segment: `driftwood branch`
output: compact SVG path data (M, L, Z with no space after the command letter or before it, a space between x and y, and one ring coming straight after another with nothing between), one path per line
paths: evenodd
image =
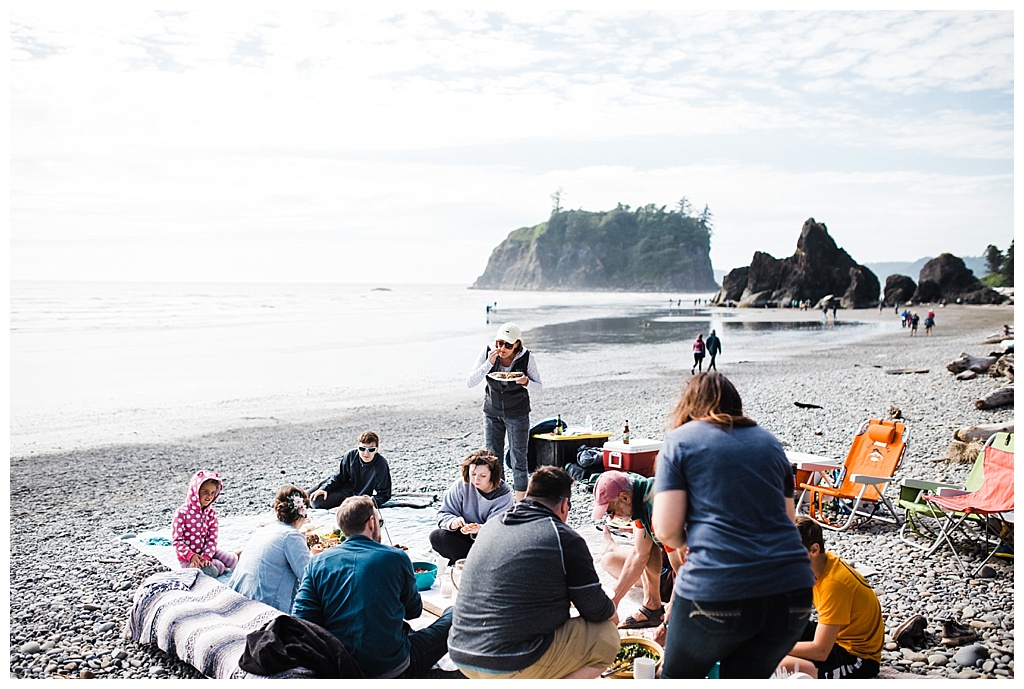
M947 370L953 373L960 373L967 370L975 371L979 373L986 372L996 362L997 358L993 356L985 357L977 357L971 356L966 353L961 353L959 357L946 365Z
M1013 385L1011 384L996 389L986 395L982 398L974 401L976 409L991 409L1008 405L1012 405L1014 400L1014 394Z
M962 427L953 432L953 436L955 440L965 442L976 440L986 441L991 435L1001 432L1014 433L1014 421L1009 421L1004 423L986 424Z

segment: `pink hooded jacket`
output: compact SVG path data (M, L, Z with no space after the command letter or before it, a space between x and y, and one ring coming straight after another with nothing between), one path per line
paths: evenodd
M183 563L188 563L194 553L211 559L217 550L218 522L212 502L205 510L201 507L199 496L200 485L209 480L217 481L218 487L214 503L222 491L224 486L219 473L207 470L200 470L195 473L189 484L186 501L176 512L172 522L172 541L178 560Z

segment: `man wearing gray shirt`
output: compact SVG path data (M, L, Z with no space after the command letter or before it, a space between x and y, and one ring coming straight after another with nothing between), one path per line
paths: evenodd
M583 537L565 523L571 506L572 478L562 469L545 465L531 475L525 499L505 514L484 524L468 557L460 582L449 640L449 656L466 676L473 679L500 678L595 678L614 661L620 645L614 606L600 585L591 554ZM570 618L570 603L580 614Z

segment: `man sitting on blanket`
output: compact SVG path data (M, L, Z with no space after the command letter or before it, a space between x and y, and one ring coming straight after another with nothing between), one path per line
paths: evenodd
M595 678L614 661L620 646L614 607L600 585L589 549L582 536L565 523L569 512L573 478L559 467L543 466L531 475L524 499L500 517L486 521L468 555L461 579L450 640L450 657L464 674L472 679L520 678L525 679L569 678ZM579 617L570 617L570 603L579 611Z
M388 462L379 451L379 436L373 431L364 431L359 437L357 447L349 451L340 459L338 472L325 479L309 493L311 505L316 509L332 509L340 505L345 498L355 495L372 495L377 506L381 506L390 500L392 493L392 481Z
M368 678L422 678L447 651L447 639L453 615L449 607L434 624L418 631L411 631L404 621L419 618L423 609L410 559L402 550L380 543L382 519L371 496L351 496L343 501L337 512L337 524L347 538L344 542L314 557L307 567L294 602L292 615L325 627L345 645Z
M636 628L657 627L663 623L664 609L662 602L670 601L676 573L685 560L685 553L662 545L654 536L651 524L654 478L646 478L637 474L615 471L607 471L601 474L595 485L593 519L600 521L608 514L619 520L633 520L633 547L626 550L612 545L603 556L601 562L603 568L617 578L612 598L616 608L624 596L639 580L643 587L644 601L638 612L626 618L620 628ZM605 532L610 541L611 537L606 525Z

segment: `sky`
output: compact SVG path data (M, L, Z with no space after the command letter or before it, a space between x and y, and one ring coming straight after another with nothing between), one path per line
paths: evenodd
M711 262L717 271L748 265L756 249L780 258L792 255L804 221L813 216L857 262L912 261L944 252L980 256L989 243L1005 249L1013 238L1013 13L1008 11L721 12L625 11L273 11L249 5L223 10L156 11L133 4L87 3L88 10L16 1L10 9L10 267L12 279L428 283L471 284L484 270L492 250L514 229L546 221L559 190L563 208L603 212L620 204L676 207L681 198L712 213Z

